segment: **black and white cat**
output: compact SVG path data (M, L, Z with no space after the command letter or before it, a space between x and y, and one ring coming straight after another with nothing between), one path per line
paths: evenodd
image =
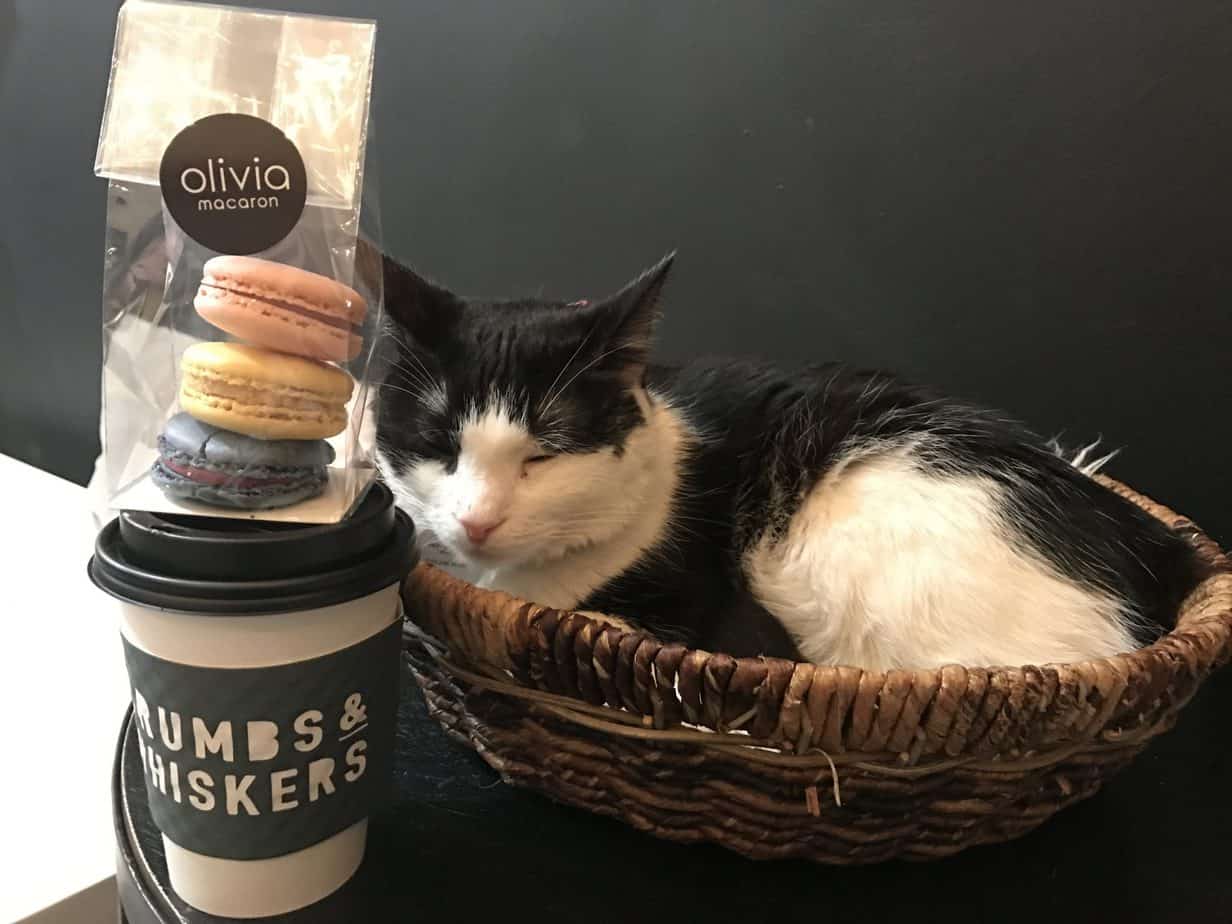
M1128 650L1159 635L1201 569L1184 540L1088 476L1095 466L1067 462L1030 432L1006 417L902 383L889 375L827 365L789 374L757 362L698 362L671 369L647 364L660 297L671 256L607 299L567 303L540 299L496 301L458 297L387 260L386 300L395 357L377 404L378 459L382 476L422 531L449 547L469 580L547 605L615 614L663 636L738 655L775 655L870 668L1034 664L1080 660Z

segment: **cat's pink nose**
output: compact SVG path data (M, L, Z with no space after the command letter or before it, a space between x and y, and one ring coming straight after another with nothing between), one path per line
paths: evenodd
M476 545L482 545L498 527L503 524L504 520L492 520L468 514L458 517L458 521L465 531L469 540Z

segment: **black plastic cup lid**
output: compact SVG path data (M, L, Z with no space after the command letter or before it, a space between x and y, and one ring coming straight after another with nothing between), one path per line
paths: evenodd
M125 511L101 530L89 566L89 575L97 587L121 600L148 607L195 614L251 614L313 609L356 599L401 581L417 563L413 525L407 515L395 507L388 487L374 483L351 516L335 524L308 525Z

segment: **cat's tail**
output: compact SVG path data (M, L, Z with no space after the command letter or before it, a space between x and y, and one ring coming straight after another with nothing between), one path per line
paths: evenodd
M1057 563L1063 570L1079 563L1073 576L1109 590L1124 599L1126 626L1139 644L1148 644L1175 626L1176 613L1185 597L1212 572L1212 565L1184 534L1092 478L1120 452L1099 453L1100 440L1072 452L1055 439L1048 442L1048 449L1070 469L1070 476L1038 486L1045 495L1055 492L1036 512L1041 522L1050 521L1049 547L1067 551ZM1073 478L1073 471L1087 477Z
M1086 475L1092 476L1098 473L1112 460L1121 453L1121 448L1117 448L1103 455L1095 455L1103 440L1102 436L1098 437L1095 441L1074 451L1061 444L1058 436L1049 440L1047 445L1050 451Z

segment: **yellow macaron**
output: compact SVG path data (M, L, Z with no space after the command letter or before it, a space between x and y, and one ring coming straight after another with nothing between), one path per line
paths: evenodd
M237 343L209 342L195 344L182 354L180 399L181 409L201 421L231 431L262 439L322 439L344 431L347 423L346 406L355 384L349 374L333 366L312 360Z

